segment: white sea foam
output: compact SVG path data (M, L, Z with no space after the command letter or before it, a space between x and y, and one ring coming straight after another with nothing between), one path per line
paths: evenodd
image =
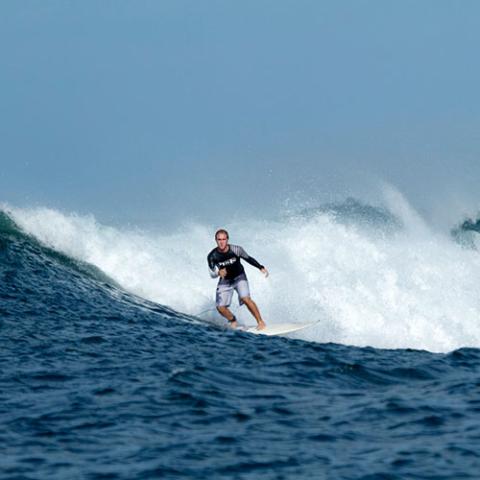
M297 338L313 341L385 348L414 348L445 352L464 346L480 347L480 259L478 253L455 244L448 235L432 231L398 192L389 191L386 196L387 208L401 218L405 228L393 235L376 235L352 225L342 225L324 213L304 218L287 219L280 221L252 221L227 225L231 233L231 242L242 246L270 270L271 275L267 280L255 269L246 264L253 297L257 302L267 322L273 323L321 320L319 324L296 334ZM9 207L12 216L20 227L46 244L73 257L96 265L128 291L188 314L195 314L213 307L215 283L207 274L206 255L215 246L212 238L215 226L190 224L169 235L135 230L122 230L100 225L93 217L62 213L47 208L21 209ZM253 324L243 306L237 312L242 321Z

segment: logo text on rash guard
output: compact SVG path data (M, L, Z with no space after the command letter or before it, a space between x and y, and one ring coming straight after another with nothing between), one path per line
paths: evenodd
M236 262L237 259L234 257L231 258L225 261L217 263L219 267L224 267L230 265L231 265Z

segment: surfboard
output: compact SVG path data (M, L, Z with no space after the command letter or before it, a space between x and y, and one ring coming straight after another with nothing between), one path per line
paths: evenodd
M260 335L274 336L283 335L301 330L317 324L319 320L307 323L286 323L271 325L267 325L265 329L261 330L257 330L256 327L249 327L243 330L247 332Z

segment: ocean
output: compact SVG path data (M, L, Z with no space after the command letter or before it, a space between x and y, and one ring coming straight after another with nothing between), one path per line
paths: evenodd
M271 271L268 280L247 264L252 293L267 323L316 321L317 325L286 337L264 337L227 329L213 309L215 282L208 277L206 255L214 247L213 234L217 225L185 223L172 233L101 224L93 217L45 208L19 208L3 205L0 212L0 411L1 479L233 479L343 479L347 480L480 479L480 261L473 229L436 232L400 198L392 194L392 203L379 207L351 199L265 220L259 218L228 224L232 243L241 245ZM234 302L234 311L243 324L254 324L248 314Z

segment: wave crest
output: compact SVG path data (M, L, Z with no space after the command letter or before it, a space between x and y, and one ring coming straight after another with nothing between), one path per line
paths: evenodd
M250 220L228 224L232 243L239 244L270 269L271 277L267 280L253 268L246 266L253 296L268 323L301 322L321 318L320 324L295 336L305 340L387 348L412 348L436 351L448 351L467 346L480 347L480 327L478 323L480 270L480 260L476 252L462 248L447 234L437 233L428 228L402 198L393 195L387 208L374 208L351 199L340 205L326 205L302 214L274 221ZM11 209L10 214L15 224L42 243L76 260L94 265L127 291L190 315L213 308L215 284L207 274L206 255L214 245L213 238L214 226L191 224L169 234L130 229L121 230L99 224L93 217L62 213L49 209ZM235 306L237 315L243 322L252 323L249 314ZM380 232L386 225L390 235L371 235L377 224Z

